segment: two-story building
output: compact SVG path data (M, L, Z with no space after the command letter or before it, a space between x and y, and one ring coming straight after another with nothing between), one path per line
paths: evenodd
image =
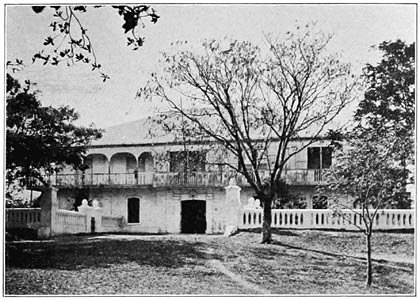
M66 167L60 172L49 176L50 183L58 189L59 208L71 210L80 205L82 199L97 200L106 213L113 216L125 216L125 231L135 232L202 233L216 233L223 232L226 221L223 211L226 199L225 188L232 177L236 177L236 182L241 188L241 203L246 204L249 198L256 195L244 179L225 167L220 161L233 158L228 156L221 157L205 144L193 143L187 145L174 142L171 136L151 137L150 130L156 129L146 118L107 129L102 138L93 142L88 151L84 171ZM322 170L329 167L332 163L331 151L328 140L318 140L309 147L299 153L289 160L283 174L284 180L291 186L294 192L305 199L307 208L313 208L313 199L317 196L316 187L322 180ZM295 139L290 147L298 147L305 139ZM268 171L262 167L261 172Z

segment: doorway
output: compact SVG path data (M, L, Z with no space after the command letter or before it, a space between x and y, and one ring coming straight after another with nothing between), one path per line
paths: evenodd
M181 233L193 233L204 234L206 230L206 202L203 200L186 200L181 202Z

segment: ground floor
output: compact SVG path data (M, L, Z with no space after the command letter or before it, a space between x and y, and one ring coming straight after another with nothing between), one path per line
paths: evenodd
M242 189L238 194L238 198L227 198L225 188L204 188L200 189L192 188L167 189L145 188L105 188L77 189L64 189L58 190L58 209L65 210L71 210L80 205L81 199L86 199L90 202L97 201L104 215L125 217L125 232L173 233L223 233L231 215L227 206L236 204L236 209L245 205L253 194L250 189Z
M249 203L249 199L256 195L251 188L242 188L236 187L229 193L225 187L193 188L164 188L138 187L118 187L106 186L100 187L65 189L59 189L57 195L59 210L75 210L85 198L91 204L94 200L102 210L101 214L117 217L124 217L124 230L128 232L171 233L223 233L238 211ZM294 186L293 190L304 204L302 208L312 208L317 197L315 186ZM327 208L326 204L325 207L320 206L315 208ZM231 224L237 225L236 220Z

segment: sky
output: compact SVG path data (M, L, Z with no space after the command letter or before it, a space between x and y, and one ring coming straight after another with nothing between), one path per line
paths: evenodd
M111 79L103 83L98 74L87 67L79 64L69 67L64 65L54 66L30 63L32 56L41 49L43 41L50 33L48 26L52 19L52 11L35 14L29 6L6 6L6 60L23 59L25 67L17 76L37 83L42 104L55 106L68 105L76 109L80 115L80 123L84 125L94 123L99 129L143 118L152 115L154 103L146 102L135 98L137 90L144 85L151 72L158 71L158 60L162 51L170 49L171 43L180 40L196 46L204 39L209 38L221 39L225 37L251 41L259 45L264 46L264 34L275 34L283 33L291 29L297 24L303 25L315 21L319 29L334 36L330 43L329 51L341 53L343 61L352 63L354 70L359 73L366 63L374 64L380 60L380 53L371 47L387 40L401 39L408 43L414 42L416 37L416 5L354 4L341 5L323 4L305 5L301 4L289 5L274 4L259 5L255 4L207 5L202 4L170 5L151 4L161 19L155 24L147 22L141 32L146 39L143 47L135 52L126 46L126 38L121 27L123 22L117 11L109 7L90 10L80 18L88 31L97 54L97 59Z

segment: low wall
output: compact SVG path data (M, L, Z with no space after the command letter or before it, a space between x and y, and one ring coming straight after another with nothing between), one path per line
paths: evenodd
M78 208L78 212L74 211L62 210L58 208L57 189L51 187L43 195L41 199L41 209L6 209L6 228L30 228L36 230L39 238L49 238L56 235L98 232L156 232L156 227L162 227L165 232L176 233L180 231L172 223L177 223L181 213L179 201L168 198L166 190L159 194L151 206L151 211L156 214L145 215L141 214L143 224L126 224L123 216L111 216L107 209L100 208L97 200L92 200L92 206L88 205L86 198ZM259 201L249 197L247 206L242 205L240 193L241 189L232 181L229 186L225 187L225 197L221 196L217 205L215 199L208 199L206 214L207 233L218 233L224 230L258 228L262 226L263 216ZM298 209L273 209L271 225L274 228L318 229L356 230L364 225L360 216L361 210L342 210L339 216L332 210ZM414 210L401 210L387 209L378 211L375 217L373 229L378 230L414 229ZM164 210L159 203L167 204ZM123 211L116 215L125 215Z
M85 233L89 231L88 223L87 219L87 215L80 213L81 212L62 210L57 210L55 216L56 222L53 229L52 233L53 235L66 234L70 234Z
M41 224L41 208L14 208L12 209L6 209L6 229L21 228L38 229Z
M271 227L276 228L318 229L330 229L353 230L358 230L358 227L364 227L362 217L356 213L361 213L361 210L343 210L336 216L333 210L297 209L274 209L272 212L272 220ZM377 215L375 216L373 228L377 230L406 229L414 229L414 210L401 210L387 209L378 211ZM251 228L258 228L262 226L262 209L241 209L239 217L239 223L238 228L242 229Z

